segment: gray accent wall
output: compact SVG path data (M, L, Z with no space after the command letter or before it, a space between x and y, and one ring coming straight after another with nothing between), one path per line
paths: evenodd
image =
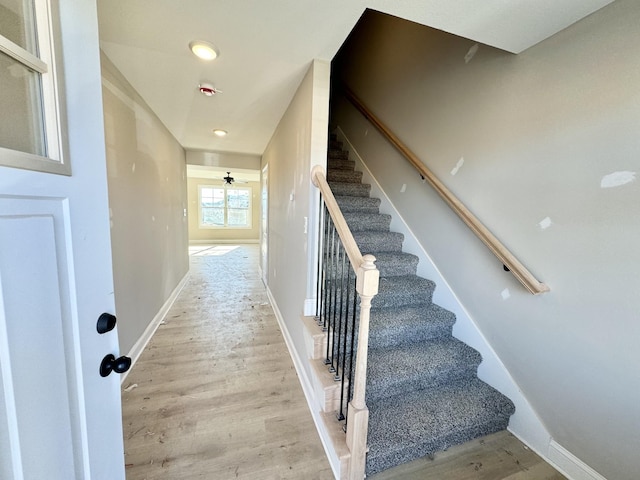
M544 456L560 462L567 457L609 479L628 480L638 478L636 454L640 447L640 314L640 182L640 53L640 4L633 0L619 0L517 56L390 16L369 12L350 37L333 66L333 74L344 81L540 280L550 285L551 292L536 297L528 293L392 147L346 101L336 101L331 120L343 130L515 380L553 438Z
M141 337L188 271L187 181L186 176L185 151L106 56L101 55L110 215L116 310L121 353L127 353Z

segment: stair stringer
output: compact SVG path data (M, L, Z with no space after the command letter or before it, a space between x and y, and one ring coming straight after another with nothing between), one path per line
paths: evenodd
M339 141L343 142L345 148L349 153L349 159L356 161L356 169L363 171L362 181L371 185L371 196L381 199L380 212L392 215L391 230L404 234L403 251L420 257L416 275L434 281L437 287L434 293L433 302L455 314L457 319L453 329L453 336L480 352L483 360L478 369L478 377L510 399L514 404L516 409L509 422L508 430L546 460L552 437L526 398L509 372L449 285L433 261L383 190L354 147L341 129L337 126L336 133Z

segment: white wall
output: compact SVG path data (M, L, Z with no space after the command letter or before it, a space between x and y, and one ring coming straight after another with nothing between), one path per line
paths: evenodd
M187 200L185 152L156 116L105 55L101 56L110 213L116 309L121 352L125 353L130 351L162 308L188 271Z
M473 42L390 17L373 15L350 40L350 53L334 66L355 92L425 163L552 291L541 296L531 296L502 266L392 148L344 102L332 112L332 122L341 126L369 167L508 369L554 439L547 454L559 462L558 451L587 463L582 473L589 475L589 467L609 479L628 480L637 478L636 452L640 449L640 351L636 346L640 333L640 274L640 187L636 180L607 189L607 182L635 178L635 173L615 173L640 171L640 51L630 47L640 42L640 3L630 0L620 0L517 56L481 45L474 57L468 58Z
M315 200L317 195L310 182L310 170L313 165L326 163L326 153L328 133L329 67L328 62L314 61L308 71L272 137L263 155L262 162L269 167L268 196L269 200L268 209L268 287L290 338L296 355L305 360L308 354L305 350L301 317L309 289L313 290L313 286L309 286L310 266L316 263L311 261L316 240L313 218L317 209ZM304 230L305 217L309 218L307 234ZM309 372L308 362L302 362L303 367Z

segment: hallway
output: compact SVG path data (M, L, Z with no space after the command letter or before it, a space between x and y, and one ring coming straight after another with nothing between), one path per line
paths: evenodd
M191 246L190 251L190 272L186 285L124 383L122 392L126 471L128 480L157 479L329 479L333 476L310 414L293 365L258 273L259 245Z

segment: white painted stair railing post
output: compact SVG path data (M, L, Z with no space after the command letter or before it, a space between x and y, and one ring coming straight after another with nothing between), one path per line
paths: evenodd
M347 426L347 445L351 453L351 460L349 464L349 480L364 479L365 473L369 411L365 402L370 312L372 298L378 293L379 279L379 272L374 264L375 258L371 255L364 255L363 262L357 271L356 289L361 298L357 353L356 358L354 391L353 398L349 405L349 420Z
M350 453L350 458L347 476L348 480L362 480L365 476L369 412L365 401L366 389L370 310L372 299L378 292L379 282L379 271L375 265L375 257L371 255L362 255L326 180L324 168L318 166L314 166L311 173L312 182L321 192L322 198L329 213L352 266L356 274L356 290L360 298L360 312L357 349L353 379L353 397L349 403L348 411L346 443Z

